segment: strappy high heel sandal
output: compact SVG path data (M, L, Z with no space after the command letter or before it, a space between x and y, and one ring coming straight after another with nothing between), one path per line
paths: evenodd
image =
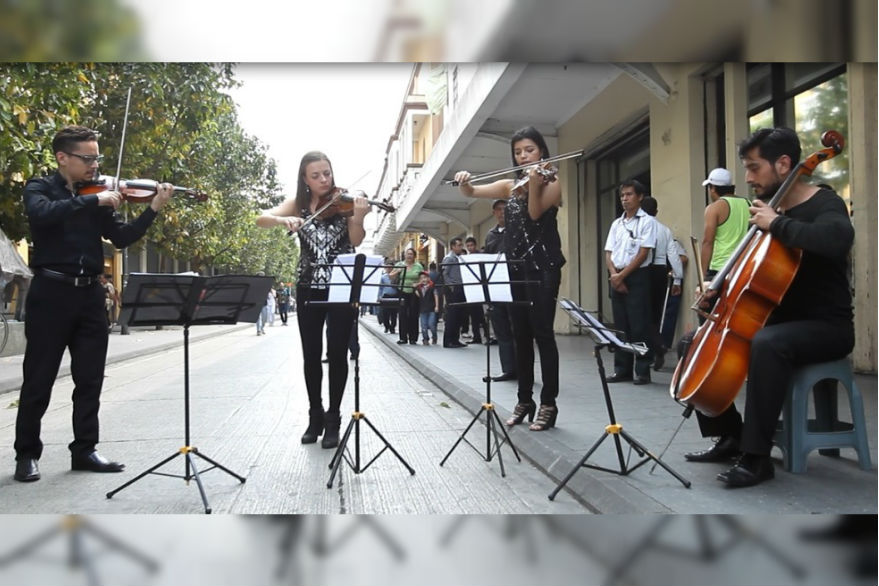
M533 401L526 403L517 403L514 409L513 416L506 421L507 426L513 426L522 423L527 415L529 422L533 422L536 409L536 405Z
M541 405L536 419L528 428L532 431L542 431L554 427L557 419L558 411L557 406Z

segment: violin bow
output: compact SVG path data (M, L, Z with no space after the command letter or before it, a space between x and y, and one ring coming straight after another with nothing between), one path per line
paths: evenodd
M130 103L132 88L129 86L127 94L123 125L117 167L117 172L115 182L114 189L118 189L120 184L122 160L124 149L125 140Z

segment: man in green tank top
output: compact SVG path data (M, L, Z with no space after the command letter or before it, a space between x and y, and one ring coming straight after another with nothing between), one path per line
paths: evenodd
M705 278L711 279L724 265L749 229L748 221L750 217L749 209L750 203L746 198L736 196L730 173L726 168L714 168L702 185L707 187L711 203L706 207L704 215L704 232L702 241L701 256L702 265L706 272Z

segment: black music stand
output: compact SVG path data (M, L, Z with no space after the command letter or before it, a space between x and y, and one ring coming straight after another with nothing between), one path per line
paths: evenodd
M185 443L178 451L107 494L107 499L149 474L182 478L188 483L194 477L207 515L211 513L194 455L213 465L202 472L218 468L244 483L245 479L202 453L190 441L189 326L194 325L233 324L239 321L255 322L273 282L273 277L242 275L223 275L211 277L202 277L192 274L156 274L139 273L131 274L123 296L123 309L119 322L133 326L182 325L184 336L184 423ZM155 472L162 466L181 455L185 456L185 472L184 476Z
M487 343L491 335L491 317L494 304L523 305L530 305L530 301L513 301L510 285L514 283L506 273L495 276L498 266L511 266L525 262L521 260L506 260L502 253L497 255L484 255L492 257L490 261L480 260L473 262L467 261L458 264L468 270L473 282L463 284L464 290L468 291L467 287L480 287L482 296L474 295L481 300L452 303L448 305L470 305L474 303L483 303L487 305L485 330L486 336L486 373L483 379L486 386L486 397L479 410L440 463L442 467L447 460L462 441L482 456L481 450L467 439L466 435L484 413L486 414L486 444L483 459L488 463L497 455L502 477L506 476L500 448L505 444L509 444L518 462L521 458L491 400L491 370L490 351L491 345ZM486 270L486 265L491 265L490 270ZM524 281L514 281L517 285ZM499 440L502 433L503 441ZM506 276L509 280L502 280ZM494 447L491 446L494 438Z
M360 409L359 351L354 357L354 396L355 404L351 419L329 464L331 473L326 485L328 489L332 488L336 476L343 460L349 464L356 475L362 473L387 450L391 451L413 476L415 471L392 446ZM344 254L337 258L337 262L329 266L333 268L330 280L330 299L326 301L308 301L307 304L322 305L332 305L343 304L350 305L354 310L354 326L359 334L360 313L359 309L361 305L378 305L377 288L381 286L379 282L366 282L375 279L378 269L384 269L387 265L371 263L367 272L366 265L366 257L363 253L354 255L354 263L344 262ZM365 465L361 465L360 434L360 421L368 425L385 446L370 460ZM349 287L347 300L331 299L337 295L343 295L344 291L338 294L333 291L333 287ZM349 457L347 446L353 432L354 440L354 460ZM375 294L370 290L375 288Z
M586 328L595 342L593 354L596 360L602 385L609 421L603 433L576 465L549 495L549 500L553 500L557 494L581 467L585 467L614 473L624 477L649 461L654 461L681 482L688 489L692 484L676 472L628 433L616 420L601 357L601 350L606 347L613 351L624 351L641 354L647 353L647 348L642 344L625 343L619 340L613 331L605 327L597 318L593 317L571 300L564 298L559 302L562 308L577 325ZM608 436L613 436L619 464L618 470L585 463ZM628 443L641 459L633 466L629 467L628 461L624 457L620 437Z

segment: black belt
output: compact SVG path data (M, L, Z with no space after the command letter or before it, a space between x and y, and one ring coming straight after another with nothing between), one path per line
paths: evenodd
M84 287L92 285L98 282L98 275L86 275L74 276L44 268L38 268L35 272L48 278L64 282L72 285L76 287Z

